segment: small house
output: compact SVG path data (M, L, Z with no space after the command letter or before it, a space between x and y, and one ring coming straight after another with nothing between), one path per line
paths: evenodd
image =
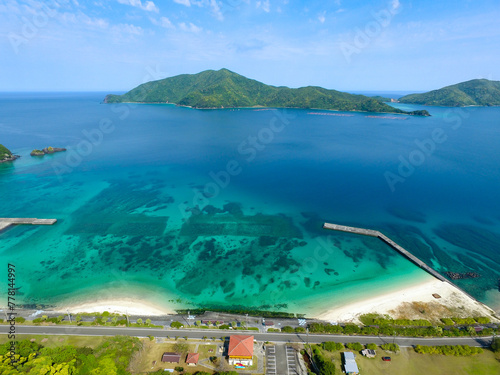
M181 355L181 354L173 352L164 352L162 356L162 362L175 363L180 363Z
M359 375L359 370L356 363L355 358L355 356L353 352L343 352L344 360L344 370L347 375Z
M371 349L365 349L361 351L362 355L368 358L373 358L377 355L376 354L375 350Z
M198 364L199 358L199 353L188 353L186 359L186 364L189 366L195 366Z

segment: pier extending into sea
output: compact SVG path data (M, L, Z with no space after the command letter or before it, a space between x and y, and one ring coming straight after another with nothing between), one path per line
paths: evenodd
M345 232L374 237L376 237L380 239L418 266L436 278L453 286L472 299L482 304L482 303L446 278L398 244L379 231L368 229L346 226L328 223L324 223L323 228L332 230Z
M0 218L0 231L4 230L12 225L52 225L57 222L57 219L48 219L28 218Z

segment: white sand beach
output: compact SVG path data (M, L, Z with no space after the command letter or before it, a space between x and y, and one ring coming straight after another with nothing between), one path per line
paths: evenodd
M428 319L450 316L472 317L487 316L496 321L491 315L495 312L483 304L471 298L460 290L449 283L434 279L416 286L411 287L335 308L315 316L319 319L338 322L352 322L357 323L360 315L371 313L387 314L394 318L423 319ZM441 298L435 298L432 294L437 294Z
M117 299L105 299L86 302L79 304L56 307L54 310L62 311L64 312L68 311L73 314L84 312L89 313L101 313L105 311L112 313L148 316L157 316L171 314L175 314L175 311L169 309L161 306L155 305L147 301L143 301L130 298L121 298Z

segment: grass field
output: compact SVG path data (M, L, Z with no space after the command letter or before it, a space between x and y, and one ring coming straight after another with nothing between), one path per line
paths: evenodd
M386 352L381 349L377 350L377 357L373 359L366 358L361 355L356 353L356 360L361 375L439 375L496 375L500 374L500 355L487 350L483 353L475 356L467 357L444 356L440 355L416 354L412 348L401 348L401 351L397 354ZM343 374L341 366L342 361L341 352L331 352L323 351L326 357L333 359L337 369L337 374ZM381 360L381 356L391 356L391 362L385 362Z
M16 340L33 339L38 343L43 345L45 347L55 347L63 345L70 345L78 347L88 347L95 348L104 341L108 337L92 336L82 336L48 335L26 335L16 334ZM7 339L7 335L0 335L0 345L12 340Z

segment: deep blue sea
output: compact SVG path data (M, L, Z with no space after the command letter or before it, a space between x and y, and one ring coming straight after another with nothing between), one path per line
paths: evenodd
M197 110L170 105L102 104L105 93L4 93L0 95L0 143L22 157L12 163L0 164L0 217L31 217L59 219L55 226L16 226L0 233L0 264L16 264L21 303L40 307L119 296L136 297L174 308L211 307L239 307L289 311L314 315L332 307L428 280L430 276L376 239L323 231L324 221L380 230L440 272L476 273L479 277L455 281L460 287L497 310L500 306L499 280L500 276L500 108L460 108L428 107L397 104L402 109L427 109L433 117L309 110L253 109ZM31 149L47 147L66 147L68 151L42 157L30 157ZM1 267L0 276L6 280L6 267Z

